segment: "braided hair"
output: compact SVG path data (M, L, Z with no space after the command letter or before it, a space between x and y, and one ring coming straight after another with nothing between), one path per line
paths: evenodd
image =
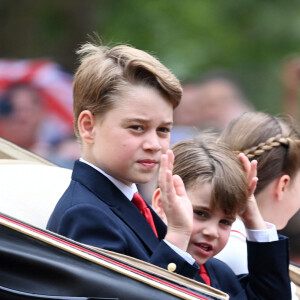
M246 149L241 151L233 151L237 154L241 152L242 152L251 160L258 156L259 156L266 152L271 150L275 147L277 147L282 146L287 148L291 145L289 144L296 143L298 147L299 145L300 147L300 139L298 140L299 139L294 140L290 138L283 137L280 135L275 136L277 137L272 137L270 138L265 142L260 143L256 146L251 147L250 149Z
M243 152L250 160L258 160L258 165L257 174L259 179L255 193L256 195L267 186L273 180L285 174L289 175L292 180L300 169L300 133L293 119L287 116L273 116L269 114L261 112L246 112L239 117L232 120L220 136L219 140L225 142L235 153L239 153Z

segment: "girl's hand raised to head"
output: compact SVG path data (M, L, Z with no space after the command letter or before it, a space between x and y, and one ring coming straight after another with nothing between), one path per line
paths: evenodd
M168 149L167 153L162 155L159 173L159 182L161 202L167 219L168 227L167 234L165 238L166 240L184 251L186 251L193 227L193 212L192 205L187 195L183 181L178 175L172 175L174 159L174 155L172 151Z
M257 177L257 162L258 161L254 160L250 162L244 153L240 153L238 157L239 157L247 176L249 192L249 196L246 208L244 212L240 216L244 224L247 229L259 230L263 230L267 228L258 208L254 194L258 179Z

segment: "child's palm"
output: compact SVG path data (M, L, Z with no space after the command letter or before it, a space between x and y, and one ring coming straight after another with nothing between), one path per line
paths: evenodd
M243 153L239 154L239 158L243 165L244 170L245 170L248 182L249 193L249 197L247 203L246 209L240 216L245 225L246 228L251 229L265 229L266 226L262 217L259 211L254 194L258 179L256 176L257 174L257 162L258 161L254 160L250 162L246 156Z
M167 219L168 227L168 232L166 238L167 240L180 248L184 250L188 243L193 226L193 212L192 205L187 195L182 179L177 175L172 175L174 159L173 151L169 150L166 155L163 155L161 159L161 165L159 175L159 184L161 192L162 205Z
M173 228L177 231L190 232L192 228L193 224L192 219L193 221L193 211L191 203L187 195L182 179L177 175L173 175L172 178L173 184L173 188L172 193L168 195L166 203L164 203L165 207L164 206L165 212L168 210L168 213L166 213L168 219L168 223L169 229Z

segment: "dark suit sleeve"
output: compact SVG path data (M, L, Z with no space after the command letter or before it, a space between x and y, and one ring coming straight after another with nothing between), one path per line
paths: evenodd
M192 279L198 270L197 264L191 265L172 249L162 240L156 240L152 251L146 247L143 243L134 233L131 229L118 218L111 214L110 210L105 207L99 207L87 204L79 204L66 209L57 221L51 220L48 225L48 229L82 243L109 250L131 256L148 262L163 268L167 269L169 263L175 263L176 267L175 272ZM55 214L51 217L55 218Z
M196 274L199 270L199 266L195 263L192 265L189 263L172 249L164 242L162 240L151 256L149 262L165 269L168 269L168 265L171 263L175 263L176 267L176 268L175 272L182 275L190 278L194 278Z
M87 204L79 204L66 210L59 219L57 224L57 228L53 230L53 228L50 223L49 229L74 240L85 244L114 251L121 250L118 252L124 253L129 251L129 245L126 239L126 233L124 234L122 227L118 226L110 216L103 209Z
M240 276L240 281L245 288L249 299L266 299L287 300L291 299L291 290L289 274L289 263L288 240L285 236L279 236L279 241L260 243L247 241L248 253L248 260L249 276Z
M289 264L288 245L288 238L279 235L279 240L274 242L258 243L260 242L251 242L247 241L248 253L248 263L249 273L236 276L230 268L223 262L214 258L210 259L205 265L211 279L212 286L225 292L229 295L231 300L239 300L243 299L252 300L291 300L291 288L288 268Z

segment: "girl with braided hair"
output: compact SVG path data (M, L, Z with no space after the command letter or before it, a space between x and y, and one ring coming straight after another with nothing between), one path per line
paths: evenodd
M248 157L250 161L257 160L257 172L258 182L255 192L255 196L260 211L264 220L274 224L278 230L283 229L291 217L300 209L300 134L294 121L288 117L278 117L262 112L247 112L232 120L224 130L220 136L219 141L225 142L235 153L243 153ZM245 228L241 221L238 219L233 224L229 241L225 248L216 257L227 263L237 275L248 272L247 261L247 254Z

